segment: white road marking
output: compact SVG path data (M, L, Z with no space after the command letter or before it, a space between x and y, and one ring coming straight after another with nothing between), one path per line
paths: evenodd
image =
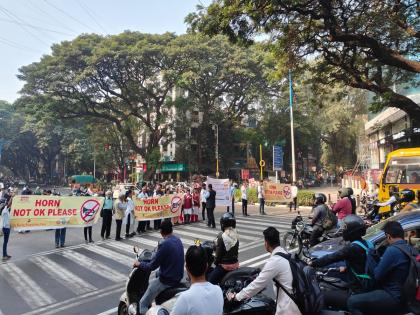
M240 266L248 265L249 264L253 262L266 257L272 255L269 253L265 253L263 254L262 254L253 258L246 260L242 262L240 262Z
M186 230L197 231L197 236L203 237L204 235L199 236L201 235L199 234L200 232L203 233L210 234L209 238L211 238L211 236L214 240L217 236L218 235L213 232L215 231L206 230L200 229L202 228L189 226L182 229ZM257 239L254 237L243 235L240 234L239 237L241 239L249 240L254 241ZM175 234L179 233L183 230L177 230L173 233ZM188 235L187 233L186 235Z
M96 315L105 315L116 314L118 310L118 307L116 307L114 308L98 314Z
M126 252L132 254L133 258L135 258L135 254L133 248L135 246L121 242L109 242L105 245L112 247ZM139 248L140 252L142 249Z
M101 247L93 245L94 246L89 246L85 247L85 249L93 252L118 262L126 266L132 266L133 263L135 258L131 258L124 254L117 252Z
M3 270L2 275L6 280L14 289L19 296L27 303L30 308L35 309L45 305L51 304L57 301L53 298L46 292L36 283L20 268L13 264L8 263L3 265L0 270Z
M62 257L63 256L82 266L91 271L89 272L95 273L110 280L114 282L118 282L126 278L126 276L105 265L94 260L82 254L70 250L62 253Z
M80 295L91 291L96 290L96 288L79 277L76 274L72 273L65 268L54 261L46 257L35 257L30 259L39 267L52 276L58 281L66 286L70 290L77 295Z

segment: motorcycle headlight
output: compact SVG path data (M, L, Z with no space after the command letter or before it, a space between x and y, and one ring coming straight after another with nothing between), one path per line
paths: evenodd
M296 230L299 232L303 231L305 226L306 225L302 222L298 222L296 225Z

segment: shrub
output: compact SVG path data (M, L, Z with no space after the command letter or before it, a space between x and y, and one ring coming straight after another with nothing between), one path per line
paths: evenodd
M312 206L313 204L313 199L315 194L316 193L310 190L299 190L298 192L297 199L298 205L303 206Z

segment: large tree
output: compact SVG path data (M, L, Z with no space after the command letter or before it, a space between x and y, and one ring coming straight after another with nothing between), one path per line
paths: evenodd
M317 60L313 68L317 74L317 81L326 84L332 84L338 80L349 86L368 90L378 95L371 109L378 110L387 106L398 107L406 112L420 126L420 107L411 99L394 89L395 85L419 86L420 62L418 58L420 51L420 25L418 0L333 0L283 0L279 1L267 0L256 1L252 0L215 0L208 8L200 7L198 12L190 14L187 18L192 30L199 30L208 34L223 33L228 35L232 40L244 43L250 43L260 34L269 34L258 38L270 41L276 49L280 63L296 68L308 56Z

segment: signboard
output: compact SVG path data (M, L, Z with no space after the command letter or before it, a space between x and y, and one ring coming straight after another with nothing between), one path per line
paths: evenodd
M183 202L183 194L173 194L169 195L159 196L140 199L141 198L134 198L133 200L135 205L134 214L136 221L143 221L176 217L180 215Z
M275 145L277 146L273 146L273 171L278 171L282 170L283 166L283 147L281 146Z
M229 179L217 179L209 177L207 177L207 185L212 184L213 190L217 191L216 192L216 206L231 206L231 193Z
M292 202L292 200L291 185L287 184L282 184L270 182L264 182L264 187L265 201L268 202L280 202L285 203Z
M250 176L250 174L249 169L241 169L241 179L244 180L248 180Z
M95 224L98 220L100 211L103 204L104 198L100 197L76 197L46 196L24 195L22 196L15 196L13 199L11 213L11 227L21 229L30 230L71 227L83 227Z

